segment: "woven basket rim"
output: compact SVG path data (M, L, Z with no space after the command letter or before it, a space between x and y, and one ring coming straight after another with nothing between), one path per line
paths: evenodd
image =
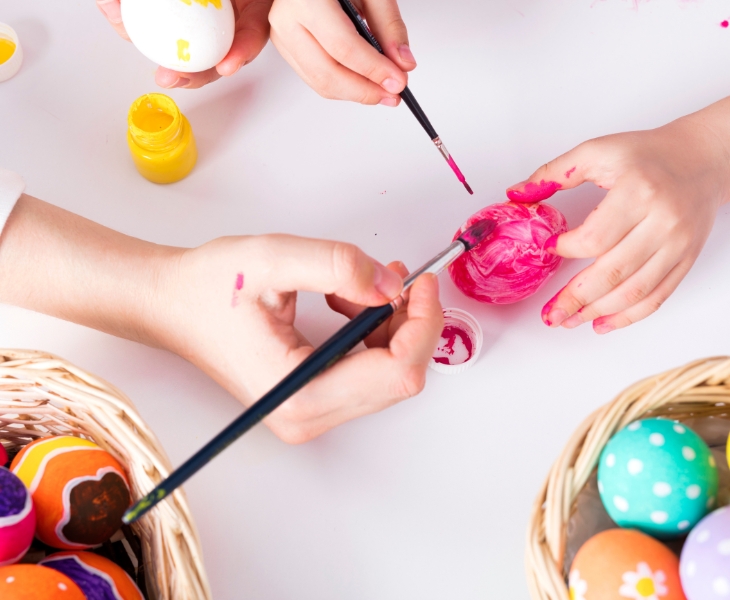
M131 400L117 387L54 354L37 350L17 349L0 349L0 438L8 445L22 446L30 440L51 435L72 435L88 437L110 453L126 467L133 498L138 498L149 491L172 471L172 466L158 438L138 413ZM131 527L141 541L150 597L161 600L213 600L203 563L199 537L183 490L179 489Z
M611 401L597 409L587 416L574 432L551 468L533 504L526 539L525 565L529 592L533 600L569 600L568 589L562 571L562 563L566 548L566 527L577 498L596 466L601 450L615 432L632 422L647 415L671 417L680 421L691 416L726 416L730 409L730 356L716 356L694 361L643 379L628 387Z

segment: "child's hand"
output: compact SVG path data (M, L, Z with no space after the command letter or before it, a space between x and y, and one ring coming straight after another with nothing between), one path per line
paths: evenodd
M166 307L156 341L196 364L248 406L259 399L313 351L312 346L294 326L298 289L327 294L330 307L352 318L365 306L384 305L400 293L405 269L399 262L387 269L350 244L280 235L221 238L199 248L182 252L160 298ZM269 416L265 422L282 439L291 443L305 442L350 419L372 413L419 393L424 386L426 371L443 326L436 277L429 275L421 277L410 290L410 302L368 339L368 348L347 356L309 384Z
M268 14L273 0L232 0L236 21L236 29L231 49L216 67L197 73L185 73L175 71L159 66L156 73L156 84L167 89L182 87L188 89L199 88L224 76L230 76L255 59L267 43L269 35ZM122 21L120 0L96 0L99 9L122 38L129 40Z
M728 200L730 157L728 149L700 112L653 130L612 135L586 142L537 170L529 179L508 189L507 196L515 202L536 202L552 196L557 190L572 188L588 181L610 191L582 225L546 243L546 249L566 258L598 257L594 263L579 273L543 308L542 317L547 326L572 328L591 320L596 333L603 334L641 320L657 310L675 289L694 263L710 233L718 206ZM719 111L715 104L707 110Z
M406 28L399 11L396 0L352 0L354 4L367 20L370 28L384 50L384 57L361 37L337 0L274 0L269 17L272 41L282 55L306 83L324 98L356 101L362 104L396 106L400 103L399 94L407 84L407 73L417 66L409 47Z

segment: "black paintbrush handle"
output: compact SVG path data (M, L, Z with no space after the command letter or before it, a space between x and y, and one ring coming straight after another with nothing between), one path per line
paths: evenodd
M343 327L310 355L285 378L179 467L149 493L126 512L123 519L125 523L133 523L177 488L247 431L258 423L315 377L332 365L364 339L393 314L394 309L391 303L383 306L367 308Z
M382 47L369 29L357 10L349 0L339 0L340 5L353 23L359 34L375 48L379 53L384 54ZM408 87L406 86L400 95L404 102L408 107L432 140L438 137L438 135L414 96Z

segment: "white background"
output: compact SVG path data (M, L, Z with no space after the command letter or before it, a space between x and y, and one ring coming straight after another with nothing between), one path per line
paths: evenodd
M200 162L190 178L173 186L157 187L137 175L127 151L125 129L128 106L141 94L155 90L153 65L114 34L90 0L16 2L0 0L0 20L16 27L27 57L18 77L0 85L0 165L23 173L30 193L123 232L160 243L191 246L221 235L278 232L351 240L383 262L400 259L413 268L440 250L470 213L504 197L504 188L527 177L536 167L589 137L625 130L654 127L730 94L730 32L718 24L730 16L730 5L722 1L651 0L636 7L631 0L402 0L402 7L419 67L410 79L413 90L476 192L468 197L406 108L390 109L323 101L305 86L271 46L236 76L198 91L176 90L171 93L192 124L200 149ZM202 539L215 599L365 600L527 598L523 567L524 534L531 503L554 458L583 417L635 380L697 358L728 352L730 292L730 209L722 208L713 233L693 271L659 313L629 329L598 338L587 325L574 331L548 330L540 321L540 307L586 262L567 263L535 297L509 307L483 306L460 295L447 277L442 277L442 304L464 308L480 318L486 337L482 358L468 373L452 377L431 373L425 393L388 411L347 424L305 446L288 447L262 427L251 432L185 486ZM55 352L126 390L177 465L239 413L242 407L208 378L178 357L17 308L1 307L0 344ZM341 322L319 297L303 297L299 326L315 342L324 340ZM553 200L575 227L602 197L601 189L585 186Z

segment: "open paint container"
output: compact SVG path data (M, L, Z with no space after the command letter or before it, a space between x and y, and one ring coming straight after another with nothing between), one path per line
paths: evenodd
M0 22L0 82L10 79L18 72L22 64L23 58L23 54L17 34L9 25Z
M454 308L447 308L443 310L444 316L444 328L437 348L429 364L432 369L440 373L449 374L461 373L471 366L478 358L483 342L483 332L477 320L470 314L460 309Z

